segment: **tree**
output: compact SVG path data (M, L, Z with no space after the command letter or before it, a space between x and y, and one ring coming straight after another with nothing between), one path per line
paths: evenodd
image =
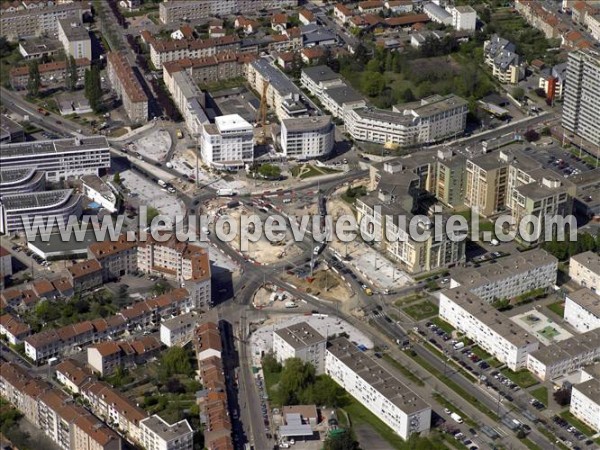
M385 82L384 78L382 74L378 72L369 73L364 82L364 89L367 95L374 97L379 96L385 87Z
M569 389L563 388L559 390L554 392L553 396L556 402L561 406L566 406L570 404L571 398L571 390Z
M346 430L342 433L330 434L324 442L323 450L357 450L359 447L358 443L354 440L350 433Z
M188 353L183 347L170 347L163 355L160 361L159 377L163 380L167 380L175 375L180 375L193 376L193 370Z
M130 297L128 291L128 287L125 285L120 285L115 298L116 306L121 307L125 306L130 303Z
M39 93L41 82L39 70L39 65L38 61L33 60L29 65L29 77L27 85L28 94L32 97L38 97Z
M118 172L116 172L113 177L113 181L115 184L119 185L121 184L121 180L120 173Z
M519 87L516 87L512 89L512 96L517 100L521 100L524 98L525 94L525 92L523 88Z
M75 59L71 54L66 60L67 68L66 66L65 86L68 91L73 91L76 89L78 76L77 71L77 67Z
M85 74L85 95L89 102L92 109L96 112L100 111L102 92L101 85L100 70L95 64L91 69L87 70Z
M540 139L540 136L538 132L532 129L528 130L523 134L523 135L525 139L529 142L534 142Z
M263 358L261 364L264 371L270 373L278 373L282 371L282 366L276 359L272 353L267 353Z
M415 100L415 98L414 94L410 88L407 88L403 91L402 96L402 100L405 102L411 102Z
M320 405L325 405L329 407L338 408L345 406L348 402L348 398L344 389L336 383L333 379L326 375L321 375L317 377L313 390L313 403Z
M265 178L270 179L278 179L281 175L281 170L278 166L271 164L262 164L258 170L259 175L260 175Z
M277 394L279 397L279 402L283 405L295 405L307 400L306 394L302 395L308 387L314 383L315 377L315 369L313 365L309 363L305 363L298 358L291 358L286 360L283 368L278 386Z

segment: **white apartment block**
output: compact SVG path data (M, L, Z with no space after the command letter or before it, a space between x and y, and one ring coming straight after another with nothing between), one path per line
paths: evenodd
M160 331L160 341L168 347L177 346L182 346L193 339L194 333L200 319L200 315L195 312L192 312L161 322Z
M141 443L145 450L193 450L193 431L187 420L182 420L173 424L169 424L156 414L140 421L141 435Z
M450 8L449 11L452 15L452 25L456 30L461 31L476 31L477 16L477 12L470 6L466 5L464 6L455 6Z
M452 274L450 282L450 289L460 286L468 290L487 303L491 303L497 300L510 299L537 289L546 289L556 284L558 261L555 257L540 249L534 249L510 258L498 259L496 264L483 266L476 269L469 268L459 269Z
M101 178L96 175L86 175L81 177L83 192L86 197L92 201L97 203L112 213L117 211L117 198L114 191Z
M592 362L596 359L600 358L600 330L596 329L587 332L556 343L531 353L527 361L527 369L534 375L543 381L550 380L571 373Z
M600 254L590 251L588 251L571 257L569 265L569 275L573 281L584 287L588 288L600 294Z
M222 0L218 1L196 0L171 0L160 3L159 12L159 19L164 24L169 24L181 21L187 21L189 22L214 16L225 16L237 13L242 14L253 13L262 9L270 10L276 8L281 9L298 6L298 0Z
M323 373L324 369L326 342L326 337L323 336L306 322L300 322L274 331L273 336L273 351L276 359L281 363L290 358L298 358L305 362L310 363L314 366L317 374Z
M338 338L329 343L325 357L325 373L344 388L352 396L387 425L402 438L406 440L414 433L426 432L430 429L431 417L431 407L427 404L404 384L396 378L374 360L360 351L357 347L345 338Z
M594 378L583 383L574 385L572 389L570 407L570 412L577 418L596 431L600 432L600 379Z
M88 30L84 27L82 22L69 19L63 19L58 21L58 36L59 40L62 44L66 54L71 56L76 59L85 58L92 60L91 41Z
M331 120L331 116L314 116L305 118L295 118L285 119L281 121L281 145L284 155L289 158L293 158L302 160L320 157L329 154L333 148L335 128Z
M10 40L16 40L28 37L46 35L50 37L57 35L58 31L58 21L62 19L77 20L81 20L85 13L90 11L85 2L70 2L66 3L56 2L13 2L2 9L0 16L0 29L5 36Z
M233 114L216 117L214 124L204 125L200 143L202 159L205 163L218 168L229 169L243 168L246 163L251 163L254 158L254 131L252 125L244 120L239 114Z
M483 349L508 366L511 370L516 371L527 366L528 356L539 348L539 342L507 317L490 305L484 302L466 288L460 287L442 291L440 295L439 315L441 319L447 322L478 344Z
M3 170L11 168L17 169L31 168L45 172L47 181L58 181L90 174L98 175L100 169L108 169L110 165L110 152L107 139L103 136L95 136L93 137L71 138L55 140L4 144L0 156L0 164Z
M344 83L344 84L328 87L324 89L322 94L319 98L325 109L329 111L333 117L342 119L346 124L346 128L348 131L348 114L357 108L365 107L367 104L365 97L357 91Z
M600 328L600 295L587 288L584 288L577 291L567 294L565 302L564 320L576 329L580 333L584 333L588 331Z
M306 67L302 69L300 82L302 87L308 90L310 94L318 98L322 96L325 89L333 87L346 85L340 75L336 73L329 67L321 64L320 66Z

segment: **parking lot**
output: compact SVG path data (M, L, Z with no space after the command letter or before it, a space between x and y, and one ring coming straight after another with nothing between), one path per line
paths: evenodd
M132 204L143 205L155 208L163 215L175 218L176 216L183 217L184 209L184 205L177 198L174 194L169 195L166 189L162 188L157 184L150 181L139 174L130 170L128 170L120 173L121 180L124 187L130 191L131 198L127 200Z
M172 143L172 139L170 133L164 129L159 129L146 136L132 142L129 146L130 151L139 153L143 158L160 162L164 162L171 147Z

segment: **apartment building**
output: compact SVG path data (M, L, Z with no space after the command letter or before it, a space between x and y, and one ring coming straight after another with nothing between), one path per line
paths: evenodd
M181 70L171 73L167 65L177 63L168 63L163 66L163 79L172 97L175 104L181 113L187 128L192 137L198 139L202 132L204 126L210 124L209 120L204 110L205 104L205 94L195 84L188 72Z
M324 89L322 95L318 97L324 108L330 112L333 117L341 119L346 122L346 129L348 130L350 122L349 115L354 109L366 107L367 103L365 97L353 88L344 83L342 84L328 87Z
M58 21L58 39L62 44L66 54L71 56L76 59L86 58L92 61L91 41L88 30L84 27L82 22L69 19L62 19Z
M539 342L521 327L514 323L506 316L484 301L467 288L463 287L444 290L440 294L439 317L450 324L471 339L478 345L497 359L508 366L511 370L516 371L526 367L528 363L528 356L539 348Z
M5 115L0 115L0 143L22 142L25 141L25 135L23 126L22 126Z
M163 63L163 72L165 76L170 75L176 72L184 71L189 74L194 83L199 84L207 84L230 79L242 77L245 75L245 64L249 61L254 60L256 55L230 52L221 52L214 55L201 58L186 58Z
M193 450L193 431L187 420L182 420L173 424L169 424L158 415L154 415L145 419L140 422L141 430L141 445L147 450Z
M72 2L68 3L52 2L39 2L18 1L14 2L3 3L0 16L0 28L4 36L13 41L26 38L45 35L51 37L58 34L58 21L62 19L73 20L81 20L84 15L90 12L89 5L85 2Z
M46 190L46 175L43 171L38 171L32 168L24 168L20 169L16 168L10 168L12 169L0 170L0 196L22 193L26 193L37 192Z
M412 274L422 273L450 266L465 260L465 239L453 239L446 233L441 233L433 227L434 214L429 208L435 201L431 194L434 190L435 183L433 178L436 165L435 155L428 152L412 155L376 165L371 170L370 193L356 200L357 218L363 236L372 237L376 245L397 261L402 269ZM411 221L423 238L416 238L411 231ZM455 230L459 236L468 230ZM442 215L442 221L447 220Z
M202 39L162 40L157 39L153 37L149 38L145 38L150 50L150 57L153 64L158 70L162 69L164 63L172 61L176 61L188 58L188 59L207 58L225 52L230 52L237 53L240 49L240 39L236 36L232 35L228 35L223 37Z
M249 84L252 88L262 96L266 85L266 101L268 106L274 109L279 120L295 117L300 117L308 115L308 110L302 99L302 94L300 90L291 80L266 58L259 58L247 64L246 65L246 77Z
M160 4L159 13L159 19L164 24L169 24L184 21L193 21L214 16L226 16L236 13L241 14L252 13L264 9L268 10L289 8L298 6L298 0L228 0L216 1L196 0L171 0Z
M452 16L452 26L458 31L468 31L472 32L476 30L477 19L477 15L476 11L472 7L467 5L459 6L450 7L449 11Z
M391 0L385 2L385 7L392 12L396 14L407 14L412 12L414 7L412 0Z
M124 53L113 52L109 52L107 56L107 67L109 79L114 90L121 99L125 110L129 118L132 123L146 123L148 120L148 98L128 61Z
M9 344L14 345L20 344L25 338L31 334L31 330L30 327L16 316L10 313L6 313L0 316L0 335L5 337Z
M562 121L563 127L595 145L600 145L600 117L597 113L600 109L600 99L597 94L600 90L600 52L589 49L569 53L567 69L567 78L564 97Z
M279 362L283 363L290 358L299 358L304 362L311 363L315 368L317 374L324 373L324 366L326 342L326 337L323 336L305 321L273 331L273 352L275 357Z
M459 154L455 154L450 150L439 150L437 156L437 161L434 168L434 183L431 191L440 202L447 206L454 208L464 205L466 190L466 158Z
M84 195L93 202L95 202L112 213L117 212L117 198L112 188L99 177L96 175L85 175L81 177L83 192Z
M525 0L515 0L515 8L526 20L529 24L543 33L547 39L556 38L560 36L561 32L559 28L559 20L555 13L546 9L542 4Z
M315 158L327 155L333 150L335 128L331 120L331 116L312 116L314 117L285 119L281 121L281 127L280 144L284 155L289 158L302 160Z
M161 347L161 343L154 337L150 336L143 336L130 341L106 341L87 347L87 364L91 367L93 371L99 374L103 377L109 376L118 369L122 369L143 363L157 354Z
M300 79L301 86L307 90L312 95L317 98L321 98L325 89L345 85L344 81L340 75L327 66L323 65L307 67L302 68Z
M600 328L600 295L587 288L584 288L567 294L565 298L564 320L576 329L579 333L583 333Z
M585 382L573 386L571 393L570 412L578 419L596 431L600 431L600 379L593 378Z
M237 114L221 116L215 118L215 123L204 125L200 141L200 146L202 159L205 163L218 168L230 170L242 168L248 163L252 163L254 159L254 131L252 125Z
M4 363L0 372L0 394L22 412L31 424L40 430L59 447L65 450L75 449L80 450L121 450L122 446L121 438L104 424L61 391L55 389L49 384L31 376L28 372L13 363Z
M195 329L195 338L194 342L198 360L201 361L207 360L211 358L216 358L221 359L222 347L220 332L218 325L213 322L203 322Z
M4 195L0 204L0 233L6 234L19 232L28 228L33 229L37 226L44 227L48 224L63 223L67 224L70 218L79 218L82 213L81 195L75 193L74 189L62 189L60 190Z
M43 64L39 64L38 68L42 85L49 86L60 84L62 88L67 72L67 64L65 60L57 61ZM29 66L19 66L11 69L9 74L10 78L10 83L13 89L18 90L22 90L26 89L29 81ZM91 62L88 58L75 59L77 71L77 86L82 86L84 83L85 71L91 68Z
M138 243L134 240L128 240L126 234L121 234L117 241L112 241L94 242L88 246L87 255L88 259L95 259L100 262L102 269L102 278L104 282L117 279L125 275L130 274L138 270L137 253L137 249Z
M80 387L86 383L94 379L92 372L73 359L65 359L55 366L55 375L58 382L66 388L67 392L74 394L80 394Z
M548 99L552 101L557 100L562 100L564 95L567 73L567 63L561 63L550 68L541 70L538 87L544 90Z
M75 291L80 292L95 289L103 284L102 269L101 265L96 259L92 259L73 264L73 265L68 268L68 278Z
M452 25L452 15L448 11L438 4L432 2L428 2L423 7L423 12L434 22L445 25Z
M192 312L161 322L160 331L160 341L168 347L184 345L193 339L195 330L201 317L197 312L192 311Z
M553 287L556 283L558 266L558 260L543 249L533 249L509 258L498 259L495 264L484 265L476 269L472 268L460 268L453 271L450 280L450 288L461 286L467 289L486 303L492 303L497 300L506 299L512 299L531 291Z
M584 366L591 363L600 357L600 330L597 329L588 331L582 334L574 336L566 340L560 341L531 353L527 362L527 369L542 381L551 380L575 371Z
M489 40L484 42L484 59L486 64L491 67L493 76L497 78L501 83L508 84L516 84L524 77L524 69L520 62L519 56L516 53L516 45L497 35L492 35Z
M503 210L506 203L506 188L508 180L508 164L507 160L500 158L495 154L488 154L477 157L468 159L466 166L467 177L466 188L465 205L471 208L473 212L485 217L491 216Z
M83 137L7 144L3 145L0 161L3 171L7 169L19 169L30 168L45 172L47 181L59 181L70 178L74 178L90 174L98 175L100 170L110 168L110 153L107 139L103 136L95 136L93 137Z
M421 143L432 143L448 137L455 136L463 133L466 126L467 102L463 99L454 95L444 97L436 95L423 99L415 104L403 105L399 107L394 107L392 111L376 109L371 107L361 108L355 108L348 110L344 118L347 132L356 140L366 141L384 144L390 143L402 146L408 146ZM330 91L326 89L325 96Z
M399 380L390 373L375 360L362 352L353 344L345 338L338 338L330 342L325 354L325 372L351 395L387 425L402 438L406 440L414 433L426 432L430 429L431 417L431 407Z
M571 257L569 265L569 275L573 281L584 287L586 287L595 292L600 294L600 255L592 251L588 251Z

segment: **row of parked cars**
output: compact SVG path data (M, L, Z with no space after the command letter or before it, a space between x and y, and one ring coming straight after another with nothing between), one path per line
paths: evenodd
M563 418L555 415L552 419L554 423L564 429L570 433L572 433L575 438L579 441L584 441L587 437L582 433L575 427L569 424L569 422ZM593 444L593 440L590 439L585 441L585 445L589 445ZM575 449L580 447L573 446L574 450Z

